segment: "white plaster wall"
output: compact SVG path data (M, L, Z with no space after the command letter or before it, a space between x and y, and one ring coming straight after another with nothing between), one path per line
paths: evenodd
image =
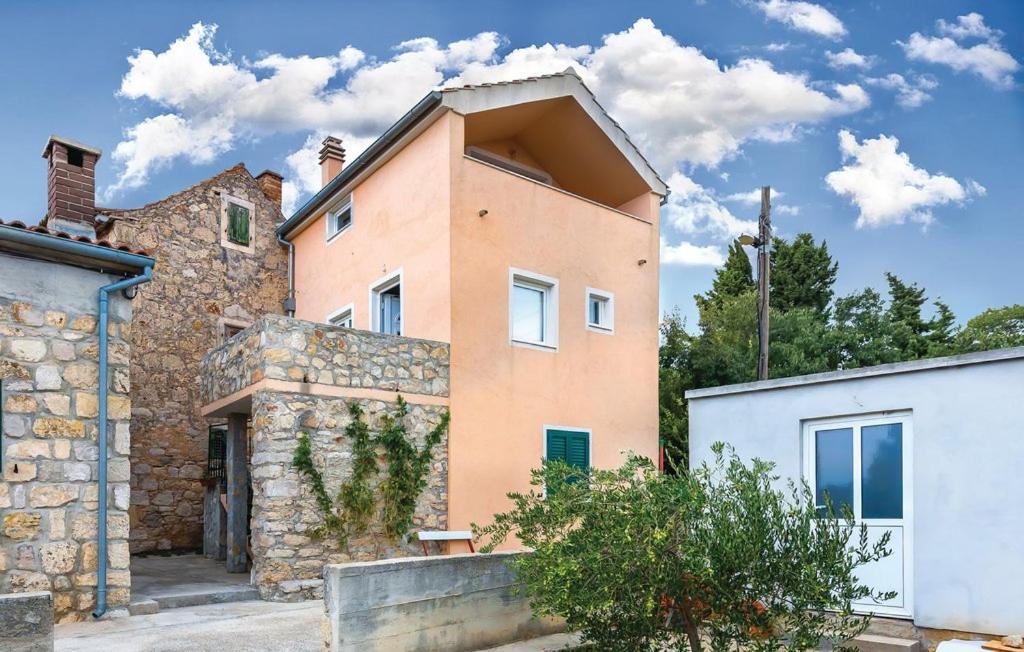
M804 420L896 410L911 410L913 422L914 577L914 620L918 626L986 633L1004 633L1024 631L1024 379L1024 349L1017 358L998 361L690 399L690 451L693 465L712 460L711 443L729 441L743 458L758 457L774 461L781 476L801 477L801 425Z

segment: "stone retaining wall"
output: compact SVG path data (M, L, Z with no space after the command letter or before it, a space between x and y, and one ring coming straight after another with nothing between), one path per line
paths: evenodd
M0 484L0 592L50 591L57 622L84 620L94 606L97 563L98 374L97 291L100 286L116 281L116 277L62 265L0 255L0 364L2 391L2 444L3 474ZM117 294L111 296L109 334L110 393L108 403L108 466L109 606L115 608L128 604L130 583L128 546L129 528L130 421L129 342L132 303Z
M458 652L488 648L564 630L564 623L554 619L539 619L533 616L527 598L518 590L516 575L505 563L519 553L506 552L489 554L471 554L331 565L324 568L327 647L333 652L428 652L436 650Z

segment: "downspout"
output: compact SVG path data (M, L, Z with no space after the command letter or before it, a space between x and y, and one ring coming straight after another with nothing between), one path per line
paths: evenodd
M290 241L285 239L282 235L278 234L277 241L288 248L288 292L286 298L283 303L283 308L287 317L294 317L296 307L294 287L294 244Z
M150 265L145 267L141 275L127 278L100 288L98 293L99 309L99 387L98 410L98 508L97 546L97 593L96 608L93 613L94 618L101 618L107 612L107 566L108 562L107 539L107 484L108 458L107 425L109 383L108 370L108 324L109 294L148 282L152 279L153 267Z

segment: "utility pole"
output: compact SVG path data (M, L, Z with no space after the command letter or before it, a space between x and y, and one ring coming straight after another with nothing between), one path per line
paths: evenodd
M761 191L761 209L758 222L758 236L757 240L758 250L758 322L759 350L757 370L758 380L768 380L769 340L769 286L771 230L770 213L770 186L762 186Z

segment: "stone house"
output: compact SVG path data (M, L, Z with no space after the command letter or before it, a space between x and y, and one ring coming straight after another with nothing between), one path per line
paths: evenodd
M207 352L266 313L281 313L287 290L287 259L284 248L276 241L274 230L281 222L281 176L267 170L254 178L241 163L187 189L137 209L97 209L93 223L96 233L117 242L147 249L156 260L158 272L135 300L132 339L132 453L131 548L133 553L155 550L193 550L201 547L203 520L203 478L206 468L209 424L200 413L199 379L201 358ZM241 233L231 232L232 219L246 227Z
M131 400L129 363L132 339L132 302L116 287L147 280L155 261L140 251L113 247L106 242L14 222L0 225L0 422L0 461L3 471L0 487L0 592L52 591L54 616L60 622L86 619L91 612L128 605L130 589L129 552L129 472ZM66 151L54 152L54 158L66 164ZM106 314L100 311L100 294L105 296ZM107 368L106 382L101 381L101 368ZM97 595L104 597L106 605L97 603Z

